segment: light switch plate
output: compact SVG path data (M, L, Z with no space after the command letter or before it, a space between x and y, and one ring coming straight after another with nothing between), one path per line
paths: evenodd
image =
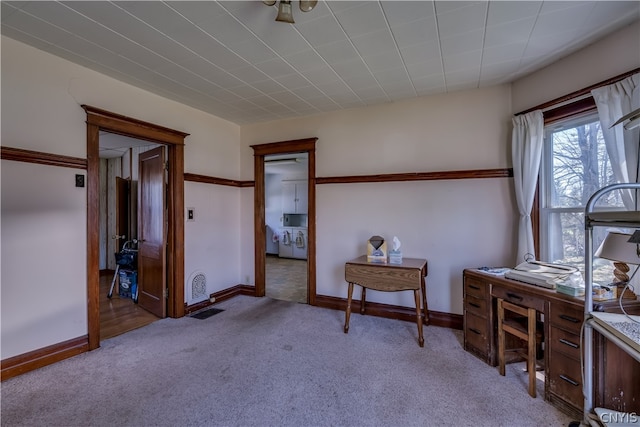
M187 208L187 221L195 221L195 208L191 207Z

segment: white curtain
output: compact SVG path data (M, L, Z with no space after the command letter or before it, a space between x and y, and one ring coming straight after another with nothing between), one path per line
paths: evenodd
M616 180L621 183L638 182L639 153L640 145L640 127L626 131L622 123L610 129L610 126L623 116L640 107L640 72L619 82L592 90L592 94L596 104L607 150ZM637 202L630 191L622 194L624 204L629 210L638 210Z
M518 242L516 264L523 262L528 254L535 257L535 251L531 217L531 213L541 160L544 135L544 122L542 110L537 110L532 112L517 116L512 119L513 126L512 143L512 159L514 175L515 195L520 216L518 232Z

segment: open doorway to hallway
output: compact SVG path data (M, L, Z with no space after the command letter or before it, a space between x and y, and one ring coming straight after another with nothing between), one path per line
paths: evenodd
M139 172L138 163L140 154L163 145L102 131L99 136L100 210L99 220L100 238L100 339L107 339L149 324L161 318L138 304L138 222L138 213L139 201L138 194Z
M189 134L87 105L81 105L87 115L87 285L88 350L100 348L100 235L99 230L100 202L100 167L99 148L100 132L104 131L165 145L168 152L166 163L152 162L148 170L154 177L160 174L166 177L167 185L161 187L159 193L166 197L165 209L160 210L167 220L161 219L153 223L160 226L153 229L165 230L166 234L162 246L163 255L161 259L166 260L166 268L160 268L163 279L162 298L165 302L166 315L177 318L184 316L184 252L182 248L184 240L184 140ZM140 296L145 294L144 280L140 280ZM146 256L143 251L139 249L139 261ZM145 242L145 237L138 232L140 242ZM148 151L152 153L158 151L157 148ZM144 177L147 172L143 171L139 174ZM145 272L144 261L141 270ZM158 212L151 208L149 212Z

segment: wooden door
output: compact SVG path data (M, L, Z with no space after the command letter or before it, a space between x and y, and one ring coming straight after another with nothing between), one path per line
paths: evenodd
M139 154L139 176L138 241L138 301L140 306L161 318L166 317L166 226L165 217L166 193L164 147L159 147Z
M115 233L115 238L118 240L116 244L117 248L115 249L119 252L126 241L130 239L129 220L129 180L120 177L116 177L116 184L115 188L116 192Z

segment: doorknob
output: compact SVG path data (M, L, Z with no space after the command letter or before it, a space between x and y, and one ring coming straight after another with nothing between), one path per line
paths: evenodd
M124 235L114 235L113 234L112 239L125 239L126 236Z

